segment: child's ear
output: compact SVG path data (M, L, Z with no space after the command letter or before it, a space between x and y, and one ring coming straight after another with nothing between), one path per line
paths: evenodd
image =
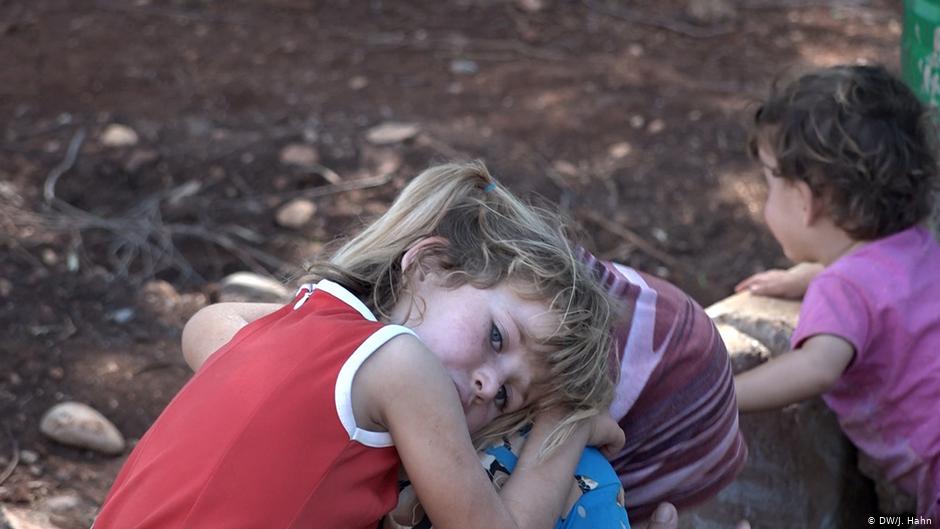
M448 242L445 238L437 236L420 239L411 245L402 256L401 263L401 268L404 275L413 272L417 274L416 279L423 280L427 266L433 264L428 254L438 247L446 246ZM414 267L414 270L409 270L410 267Z
M801 209L800 214L800 219L804 226L811 226L819 219L823 206L822 201L814 195L808 184L804 181L800 180L796 180L792 183L796 188L799 196Z

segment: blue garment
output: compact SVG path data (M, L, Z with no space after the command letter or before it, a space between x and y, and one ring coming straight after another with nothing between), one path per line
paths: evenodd
M575 503L567 514L556 522L555 529L630 529L630 524L623 503L622 486L618 476L604 456L596 449L589 447L584 451L575 471L575 478L582 492L581 496ZM512 451L512 446L508 440L502 444L488 448L484 452L494 458L488 469L491 479L496 479L495 473L512 474L519 457Z

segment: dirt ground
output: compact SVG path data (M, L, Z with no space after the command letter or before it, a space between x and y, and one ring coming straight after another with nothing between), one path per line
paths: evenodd
M842 62L881 62L897 70L901 9L897 1L697 0L626 1L518 0L390 1L208 0L0 0L0 333L0 474L0 504L45 509L62 528L88 526L123 460L50 442L38 430L39 417L56 402L72 399L90 404L110 418L131 442L139 437L190 375L179 354L180 325L199 305L216 298L218 279L238 270L262 271L283 279L331 239L383 210L408 178L437 160L483 158L501 182L522 195L538 194L566 209L581 222L599 254L666 277L707 305L729 294L736 281L757 270L787 264L760 220L763 185L745 149L747 119L773 79L789 72ZM275 220L283 205L304 196L317 207L312 219L290 228ZM403 140L381 145L367 139L369 129L387 122L414 124L417 132ZM137 133L122 143L104 132L115 123Z

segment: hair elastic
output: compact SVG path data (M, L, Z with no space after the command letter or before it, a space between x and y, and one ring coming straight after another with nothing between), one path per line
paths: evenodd
M494 181L490 181L483 189L484 192L489 192L493 191L496 187L496 182Z

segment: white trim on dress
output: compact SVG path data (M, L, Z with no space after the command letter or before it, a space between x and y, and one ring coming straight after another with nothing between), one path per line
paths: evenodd
M366 319L373 322L378 321L369 308L357 297L342 286L329 280L324 279L315 284L305 284L300 287L297 294L306 290L304 295L294 306L294 310L299 309L313 293L316 290L321 290L337 298L356 310Z
M334 395L337 414L350 439L367 446L378 448L395 446L389 432L378 432L361 429L356 423L351 394L353 380L360 367L377 349L396 336L403 334L417 335L409 328L398 325L386 325L375 332L366 339L362 343L343 364L336 379ZM315 284L306 284L300 287L298 294L305 293L294 305L295 310L299 309L316 290L321 290L340 300L356 310L368 321L377 322L377 319L365 304L353 294L337 283L324 279Z
M380 347L392 338L402 334L410 334L417 337L411 329L397 325L388 325L375 332L360 345L347 360L342 367L337 377L335 389L335 401L338 415L351 440L355 440L364 445L377 448L395 445L389 432L379 432L364 430L357 426L354 414L351 391L354 377L361 365Z

